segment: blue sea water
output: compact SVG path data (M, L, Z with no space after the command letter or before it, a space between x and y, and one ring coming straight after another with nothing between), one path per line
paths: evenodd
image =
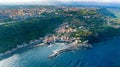
M28 50L19 50L15 53L13 55L9 56L6 58L1 59L0 62L0 67L120 67L120 38L115 38L110 40L109 40L93 44L93 48L89 49L85 49L76 51L68 52L61 54L58 56L52 59L49 59L48 57L52 52L54 50L59 48L61 47L56 45L50 48L46 46L42 47L36 47L32 49Z

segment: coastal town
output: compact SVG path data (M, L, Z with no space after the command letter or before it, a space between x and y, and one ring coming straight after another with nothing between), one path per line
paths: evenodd
M80 40L80 37L70 37L70 33L78 31L77 30L75 27L74 29L70 27L68 23L66 22L63 23L65 24L62 24L56 29L54 34L51 34L47 36L43 39L43 43L46 44L50 45L56 43L64 43L65 44L63 48L55 50L54 50L50 56L47 57L49 58L53 58L60 54L64 52L78 50L81 48L85 47L86 48L91 48L92 47L91 44L88 44L88 40L87 40L83 42ZM39 44L42 45L44 44Z
M71 32L75 32L77 30L75 29L70 28L68 24L64 23L65 24L60 25L60 27L56 29L54 34L51 34L45 37L46 38L42 41L45 43L59 42L64 42L69 43L74 41L75 40L79 39L80 38L75 39L77 38L73 38L69 37L69 35Z

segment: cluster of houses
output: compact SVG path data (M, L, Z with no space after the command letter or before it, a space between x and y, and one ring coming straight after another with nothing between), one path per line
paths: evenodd
M77 30L70 27L69 26L66 22L65 24L63 24L56 30L54 34L51 34L45 37L43 40L44 43L48 43L49 45L49 43L60 42L70 43L74 41L78 42L82 42L80 40L80 38L70 37L70 33L73 32L75 32Z

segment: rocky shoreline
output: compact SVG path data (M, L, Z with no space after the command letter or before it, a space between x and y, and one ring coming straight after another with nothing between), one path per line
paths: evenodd
M65 47L61 49L54 50L51 55L48 56L48 58L52 58L55 57L60 54L64 52L73 51L73 50L77 50L83 47L93 47L91 45L87 43L87 41L84 42L79 44L75 44L77 43L75 41L71 43L67 43L67 44L64 42L65 45L62 45ZM21 45L17 45L17 47L7 51L3 53L0 53L0 56L4 56L5 55L10 54L19 49L30 46L32 47L36 47L40 46L38 47L45 46L52 47L52 45L51 44L53 43L49 43L49 44L42 42L43 38L38 39L40 40L32 40L28 43L24 43ZM61 44L63 42L54 42L54 44L58 44L57 43Z
M40 37L38 40L32 40L28 43L24 43L20 45L17 45L17 47L9 50L5 52L1 53L0 52L0 56L4 56L5 55L10 54L19 49L29 46L33 47L33 46L38 44L43 42L42 41L43 38Z
M63 48L59 49L53 51L51 55L48 56L48 58L52 58L51 59L59 55L60 54L65 52L78 50L82 48L92 48L92 45L87 43L85 40L83 43L77 44L74 42L67 45Z

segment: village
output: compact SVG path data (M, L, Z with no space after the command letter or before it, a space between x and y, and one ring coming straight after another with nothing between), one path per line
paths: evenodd
M43 43L44 43L48 44L57 42L60 43L71 43L75 41L77 45L79 41L80 42L81 42L80 37L74 38L76 37L70 37L70 35L68 35L72 32L75 32L77 30L70 27L69 26L67 23L63 23L65 24L60 25L60 27L56 29L54 34L51 34L45 37L43 41Z
M83 47L88 48L92 48L92 45L90 44L88 44L88 40L82 42L80 38L81 37L72 37L71 38L70 33L75 32L76 32L77 29L75 27L74 29L69 26L67 22L65 23L64 23L61 25L59 25L61 26L56 29L54 34L51 34L47 36L43 39L43 44L39 44L39 46L42 46L46 44L49 46L47 47L51 46L49 47L53 46L51 44L57 43L61 43L59 44L64 43L65 44L63 48L57 49L52 52L48 57L48 58L52 58L51 59L55 57L64 52L72 51L77 50L81 49L79 48L85 48Z

